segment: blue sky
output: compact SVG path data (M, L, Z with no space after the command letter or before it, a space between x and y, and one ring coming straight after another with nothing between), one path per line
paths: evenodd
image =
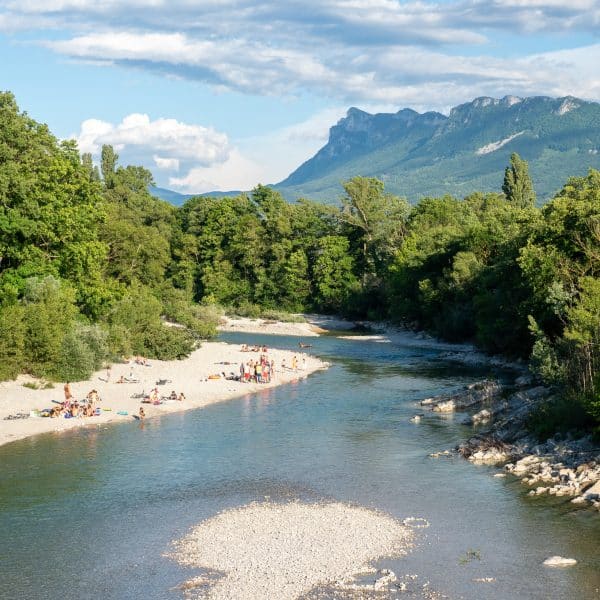
M431 1L365 0L4 0L0 0L0 89L13 91L21 108L40 121L46 122L59 137L76 137L82 150L97 154L103 143L113 143L125 163L142 164L152 171L158 185L184 192L242 189L281 180L326 142L329 127L345 114L348 107L357 106L369 111L395 111L405 107L446 112L451 107L479 96L572 95L592 100L600 99L600 1L589 0L459 0Z

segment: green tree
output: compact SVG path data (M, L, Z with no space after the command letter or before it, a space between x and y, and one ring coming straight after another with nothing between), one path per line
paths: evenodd
M406 201L393 195L384 193L384 183L375 178L355 177L342 184L346 193L342 200L342 208L339 219L359 231L359 242L362 256L363 284L370 275L380 274L393 252L399 245L405 233L405 224L408 213L408 205Z
M505 170L504 180L502 188L507 200L522 208L533 206L536 198L531 178L529 174L528 164L516 153L512 153L510 159L510 164Z
M329 312L338 312L347 307L351 296L359 291L358 281L353 272L354 262L348 251L350 246L347 238L340 236L327 236L318 241L318 254L313 266L313 283L315 291L315 303L322 310Z
M118 154L116 153L111 145L103 145L101 151L101 171L103 180L106 187L109 188L113 187L113 180L118 160Z

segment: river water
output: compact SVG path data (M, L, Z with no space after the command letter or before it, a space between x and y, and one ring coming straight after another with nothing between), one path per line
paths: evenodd
M429 415L418 424L409 423L419 399L451 390L486 375L508 375L461 367L443 361L443 348L412 343L343 340L332 336L311 339L311 352L331 362L331 368L299 382L198 410L151 420L55 435L43 435L0 447L0 599L180 599L183 593L175 587L194 574L166 558L170 542L183 536L190 527L222 510L257 500L328 499L379 509L399 518L422 517L430 521L430 528L417 530L417 545L407 557L379 562L399 574L417 574L419 586L426 583L447 597L473 600L524 599L600 599L600 518L589 511L574 510L567 500L529 499L525 486L510 478L493 478L494 469L474 466L458 458L429 459L429 453L454 446L471 432L455 418ZM298 338L232 334L221 336L225 341L259 343L297 349ZM566 569L543 568L543 559L555 554L579 559L577 566ZM496 579L491 583L475 583L482 576Z

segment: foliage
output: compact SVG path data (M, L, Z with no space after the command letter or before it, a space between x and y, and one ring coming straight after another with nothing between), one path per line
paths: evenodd
M504 180L502 188L507 200L519 207L524 208L535 205L535 194L527 163L516 153L512 153L510 159L510 165L505 169Z
M26 332L24 321L24 308L20 305L15 304L7 306L0 306L0 339L2 342L0 345L0 380L15 379L24 367L25 340Z

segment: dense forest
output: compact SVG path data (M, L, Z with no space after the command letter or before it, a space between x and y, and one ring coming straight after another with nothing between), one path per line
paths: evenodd
M104 146L99 169L88 154L81 156L73 142L58 141L47 128L20 111L11 93L0 94L0 380L25 372L50 380L84 379L106 361L136 354L160 358L185 357L201 339L213 335L223 309L250 316L312 310L359 318L384 319L429 331L451 341L472 341L485 351L528 360L539 379L561 391L538 418L548 431L572 427L592 429L600 423L599 369L600 298L600 171L570 180L544 208L537 208L527 164L516 155L511 156L500 192L457 197L425 198L414 206L385 192L383 184L374 178L354 177L344 184L345 194L335 207L305 200L290 204L272 189L262 186L233 198L192 198L179 209L149 195L152 173L139 166L121 166L112 147Z

